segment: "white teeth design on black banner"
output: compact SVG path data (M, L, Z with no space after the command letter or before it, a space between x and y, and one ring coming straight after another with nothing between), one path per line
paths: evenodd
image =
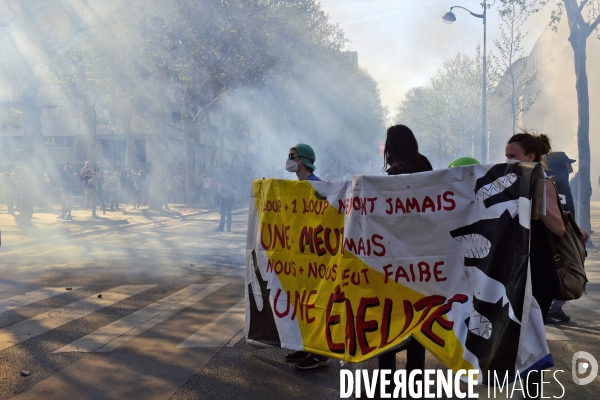
M482 337L486 339L490 339L492 332L492 325L490 321L484 316L479 313L475 310L472 310L471 317L469 321L469 331L474 334Z
M465 252L465 257L470 258L484 258L488 255L491 248L491 242L481 235L477 234L471 234L455 237L455 240L462 243L464 242L470 244L469 248Z
M505 190L509 187L513 185L517 179L517 175L514 173L510 173L495 180L495 181L480 188L475 195L475 198L478 200L483 199L484 200Z

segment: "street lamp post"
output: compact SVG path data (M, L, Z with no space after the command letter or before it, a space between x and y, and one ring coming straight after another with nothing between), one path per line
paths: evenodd
M481 159L482 163L487 163L487 109L486 111L487 103L487 71L486 48L486 14L487 8L486 1L484 0L483 5L483 14L478 14L474 13L467 9L461 6L454 6L450 8L450 12L446 13L442 18L446 24L450 24L456 21L456 17L452 11L455 8L460 8L465 10L475 17L483 20L483 67L482 98L482 130L481 135L482 142L481 149L482 147Z

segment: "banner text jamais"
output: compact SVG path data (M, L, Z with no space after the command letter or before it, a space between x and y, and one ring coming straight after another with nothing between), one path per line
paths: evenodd
M403 199L399 197L386 199L387 207L385 212L390 215L400 213L404 214L413 212L422 213L429 211L433 212L445 210L446 211L451 211L455 209L456 203L454 199L454 193L450 191L447 191L432 198L429 196L425 196L422 200L415 197L407 197L404 202Z

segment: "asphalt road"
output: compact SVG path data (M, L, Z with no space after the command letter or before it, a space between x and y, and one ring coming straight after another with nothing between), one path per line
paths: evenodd
M161 224L105 231L83 237L3 234L0 252L0 399L106 399L333 399L339 398L339 362L331 360L326 367L307 372L299 371L282 360L287 350L277 349L256 350L246 345L239 332L243 327L244 267L247 212L243 210L235 213L232 233L216 232L218 214L210 213ZM588 295L565 306L573 321L547 326L547 335L557 368L566 371L558 376L565 388L565 399L595 399L600 392L600 377L587 386L576 386L571 378L572 357L576 351L586 351L600 360L600 252L591 252L587 266L589 280ZM594 224L600 232L600 204L594 204ZM436 359L427 353L427 368L443 368ZM554 385L545 396L560 396L561 388ZM373 367L376 363L370 362L359 367ZM600 244L600 234L592 237Z

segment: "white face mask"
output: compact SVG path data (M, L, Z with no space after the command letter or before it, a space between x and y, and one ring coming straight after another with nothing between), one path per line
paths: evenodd
M298 163L293 160L289 159L286 162L286 170L289 172L297 172L298 170Z
M506 159L506 163L518 163L525 159L527 156L527 155L520 160L510 159Z

